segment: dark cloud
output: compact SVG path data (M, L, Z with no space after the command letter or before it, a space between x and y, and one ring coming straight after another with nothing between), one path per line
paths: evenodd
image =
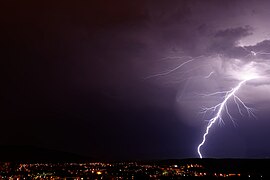
M231 58L235 58L243 56L243 55L248 53L242 48L241 47L237 47L239 44L239 40L243 38L252 34L252 28L249 26L244 26L246 27L228 28L230 29L221 30L216 33L215 33L212 44L211 43L210 50L213 51L215 53L221 54Z
M256 51L257 52L265 52L269 51L270 47L270 40L265 40L261 42L260 42L253 46L246 46L252 50Z
M246 26L244 27L232 28L224 30L221 30L215 34L215 37L218 38L226 39L230 41L235 45L235 43L239 40L244 37L253 34L250 32L252 28L250 26Z

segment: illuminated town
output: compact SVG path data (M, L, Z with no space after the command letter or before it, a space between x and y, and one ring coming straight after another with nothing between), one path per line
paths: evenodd
M263 171L259 172L260 171L251 168L249 169L237 169L229 171L229 169L225 169L217 167L215 168L205 167L204 165L196 163L190 163L186 160L182 160L163 161L141 162L121 162L107 163L101 162L81 163L75 162L77 163L13 163L9 162L1 163L0 168L0 175L1 179L14 179L18 180L23 179L72 179L76 180L93 179L109 179L113 180L120 179L267 179L270 177L265 175Z

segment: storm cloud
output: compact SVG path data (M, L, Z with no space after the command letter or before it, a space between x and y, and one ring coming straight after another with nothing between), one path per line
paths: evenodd
M114 1L94 0L90 2L83 1L69 2L5 1L1 6L1 58L4 69L1 92L3 109L1 115L3 120L1 125L4 134L1 138L2 144L9 144L16 141L20 136L23 140L21 144L32 144L75 152L110 159L149 158L164 158L197 157L196 148L206 123L198 114L201 107L218 103L222 97L206 99L193 94L216 92L233 88L246 73L256 73L264 77L259 81L250 81L239 93L239 97L250 106L258 109L257 114L264 126L259 128L269 128L267 109L269 105L268 101L270 64L269 59L270 54L269 13L270 3L267 1L243 0L235 1L231 0L221 1L180 0L163 1L159 0L133 1L118 0ZM253 145L247 144L253 121L243 121L247 117L235 116L239 119L239 133L229 125L224 128L218 128L212 132L218 135L210 143L208 156L253 156L253 149L261 156L269 155L270 145L259 153L260 148L264 142L260 139ZM217 152L220 140L224 140L227 151ZM232 133L238 137L230 143L225 137ZM193 60L174 71L166 73L189 60ZM49 128L54 134L44 134ZM145 78L160 73L165 75ZM239 142L237 149L231 147ZM263 135L258 132L258 139ZM270 136L265 130L264 135ZM15 133L9 133L12 128ZM252 135L256 138L255 131Z

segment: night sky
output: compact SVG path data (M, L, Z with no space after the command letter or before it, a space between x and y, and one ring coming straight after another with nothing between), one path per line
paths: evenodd
M261 77L248 82L237 92L237 96L249 107L254 109L255 118L250 116L243 111L243 115L237 111L236 104L229 100L227 106L235 122L234 124L224 112L223 123L216 123L211 130L202 151L205 157L220 157L264 158L270 156L270 120L270 60L270 1L254 0L140 0L133 1L121 0L61 1L9 1L0 2L1 46L0 50L1 74L1 116L0 126L1 130L0 145L32 145L75 153L108 160L135 159L198 158L197 147L201 140L208 121L214 114L201 115L201 107L209 107L220 103L222 96L201 96L204 94L230 90L248 75L255 74ZM194 59L181 67L178 66L190 59ZM180 67L173 71L174 67Z

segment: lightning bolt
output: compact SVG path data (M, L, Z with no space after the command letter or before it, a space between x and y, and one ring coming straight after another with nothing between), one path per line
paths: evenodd
M236 124L233 117L230 113L227 103L230 99L234 102L237 108L239 113L241 116L246 115L256 118L253 112L253 109L246 106L244 102L236 95L237 91L248 81L254 79L259 78L255 70L254 61L242 67L239 76L236 78L240 80L237 86L231 89L231 90L216 92L209 94L198 94L205 96L214 96L222 94L224 99L218 104L214 106L201 109L204 116L208 113L215 116L209 120L207 126L203 135L201 143L197 147L197 152L200 158L203 158L201 151L201 148L205 143L210 130L215 123L224 123L223 119L224 113L232 121L235 126ZM165 76L170 74L181 69L182 67L187 65L191 63L196 60L201 60L212 57L214 56L199 56L193 58L189 56L170 56L162 59L163 60L174 60L185 59L185 61L173 68L163 72L145 77L145 79L148 79L156 77ZM251 51L244 47L241 47L250 54L246 56L255 56L259 55L268 54L269 53ZM212 71L208 75L200 77L203 78L208 79L216 72ZM182 72L187 76L188 71ZM193 72L194 69L190 68L189 71ZM190 79L195 76L191 76L186 79ZM217 57L220 58L220 56L218 53ZM201 66L196 66L197 69Z
M203 138L201 143L199 144L197 148L197 152L200 158L202 158L201 147L205 144L207 135L208 135L211 128L217 121L223 122L222 116L222 112L225 111L232 121L233 119L229 112L227 105L228 100L232 98L236 104L238 108L238 110L241 115L243 114L240 108L240 105L242 105L246 110L249 116L254 116L254 115L251 108L247 107L244 103L240 98L236 96L236 92L240 89L243 84L249 80L256 78L257 77L252 77L254 78L249 78L242 81L234 88L228 91L217 92L210 94L204 96L211 96L219 94L225 94L224 98L222 102L212 107L208 108L204 108L203 111L205 113L208 111L217 112L215 116L211 119L210 119L205 131L204 135L203 133Z
M205 75L205 79L207 79L211 77L214 73L213 71L211 72L206 76Z
M200 56L193 58L192 58L188 56L183 56L185 57L167 57L162 59L179 59L184 58L186 57L190 59L186 61L177 66L176 67L165 72L152 75L146 77L145 79L149 79L154 77L163 76L167 75L179 69L185 65L191 63L191 62L201 58L205 56Z

